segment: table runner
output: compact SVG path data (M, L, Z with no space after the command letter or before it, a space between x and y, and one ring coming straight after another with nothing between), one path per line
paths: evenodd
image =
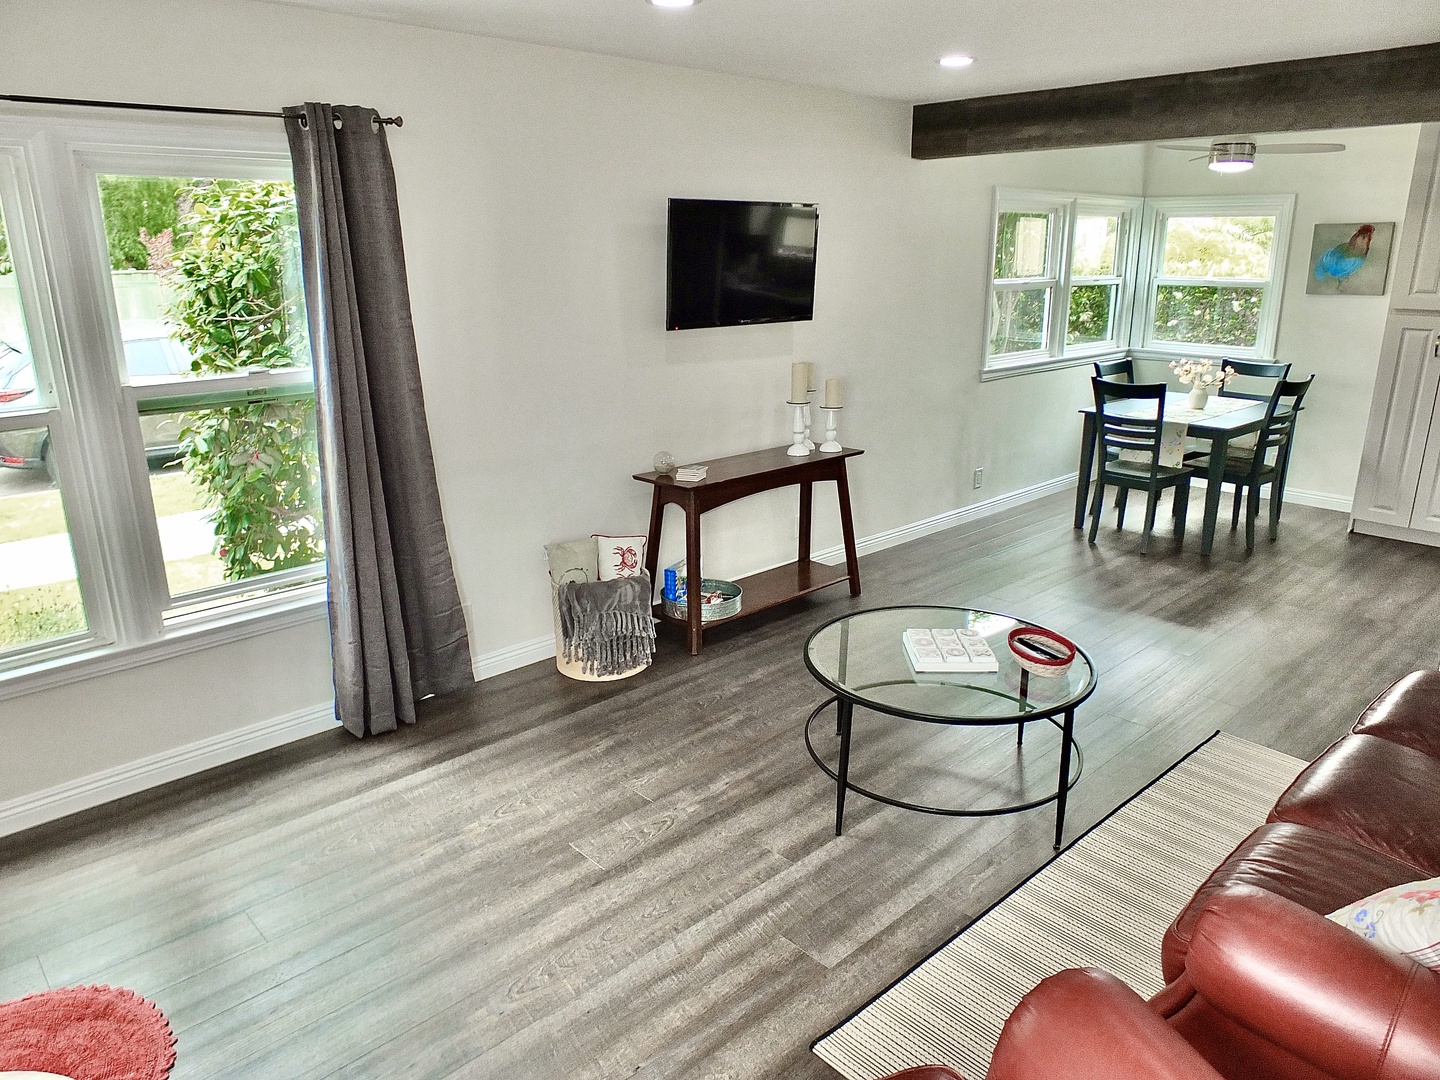
M1166 395L1165 416L1159 465L1166 467L1178 468L1183 465L1189 424L1207 418L1226 414L1257 405L1254 399L1211 396L1203 409L1197 410L1188 405L1188 394L1171 392ZM1148 465L1149 455L1141 451L1120 451L1120 460ZM1248 437L1253 445L1253 435L1236 440L1232 445L1239 445Z

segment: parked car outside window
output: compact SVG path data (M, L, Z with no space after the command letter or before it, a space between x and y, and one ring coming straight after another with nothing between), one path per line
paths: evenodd
M154 381L190 373L191 357L181 342L172 336L163 324L131 324L123 344L127 370L132 382ZM10 344L0 340L0 406L16 410L39 406L33 362L27 353ZM0 467L51 470L49 429L0 433ZM175 462L179 456L179 425L173 414L140 417L148 465L153 470Z

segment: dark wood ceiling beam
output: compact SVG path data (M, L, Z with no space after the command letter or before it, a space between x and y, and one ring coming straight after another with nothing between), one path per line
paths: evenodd
M1440 120L1440 42L1409 47L1128 80L1065 88L917 105L913 111L912 158L928 159L1044 149L1132 143L1228 134L1300 131Z

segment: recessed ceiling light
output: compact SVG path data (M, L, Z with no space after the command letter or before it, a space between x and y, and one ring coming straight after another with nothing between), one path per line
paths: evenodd
M940 66L955 69L968 67L974 63L974 57L963 54L952 54L942 57L939 61Z
M684 8L694 6L700 0L647 0L651 5L664 8Z

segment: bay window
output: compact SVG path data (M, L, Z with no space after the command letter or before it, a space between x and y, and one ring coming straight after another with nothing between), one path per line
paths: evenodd
M40 113L0 118L0 535L0 697L51 681L64 664L139 650L162 651L177 641L225 639L323 613L324 550L312 374L299 263L294 193L283 133L239 124L215 128L61 118Z
M1290 196L1145 199L997 189L983 379L1128 355L1166 359L1183 356L1271 359L1274 355L1294 199Z

